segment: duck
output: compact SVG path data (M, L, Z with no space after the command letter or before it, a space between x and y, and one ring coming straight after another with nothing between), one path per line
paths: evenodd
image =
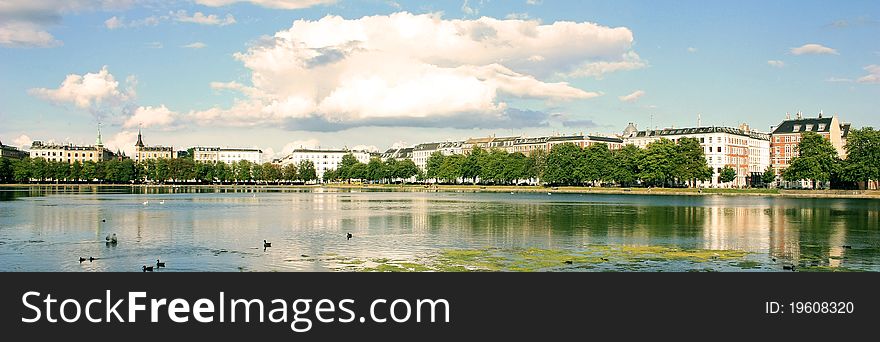
M166 267L166 263L164 262L160 262L159 258L158 260L157 258L156 264L156 268L162 268Z
M271 243L270 242L266 242L268 241L266 240L265 239L263 244L264 248L266 248L271 247Z
M143 272L153 272L154 268L153 266L148 267L144 265L142 268Z
M573 261L569 260L565 260L567 261L564 261L564 263L569 265L573 264Z
M847 249L852 249L852 246L850 245L843 245L842 248Z
M145 206L149 204L149 201L145 201L144 200L143 205L145 205Z
M106 219L102 219L101 222L106 222Z
M111 234L113 235L109 234L105 237L105 241L110 244L115 244L118 242L117 237L115 233Z
M84 262L86 259L82 257L80 257L79 260L80 263Z
M553 194L550 192L547 193L548 197L549 196Z
M91 262L92 262L97 259L93 257L89 257L88 261L89 260Z
M164 205L165 203L165 201L163 200L159 202L159 204Z
M350 233L347 233L346 238L347 236L347 240L349 240L354 236Z

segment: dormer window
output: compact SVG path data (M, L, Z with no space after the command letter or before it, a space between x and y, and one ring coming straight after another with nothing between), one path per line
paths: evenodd
M800 130L800 125L794 125L793 128L793 132L799 132Z
M826 127L826 125L824 124L819 124L818 130L820 131L824 131Z
M812 129L813 125L811 124L807 124L805 128L806 131L812 131Z

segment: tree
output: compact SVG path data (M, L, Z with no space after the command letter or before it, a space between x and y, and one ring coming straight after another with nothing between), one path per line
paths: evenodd
M338 179L350 181L351 178L354 178L350 173L351 168L355 165L359 163L355 156L351 153L346 153L342 158L340 163L335 171L335 175Z
M676 155L677 145L670 140L663 138L648 144L643 154L643 157L639 163L640 177L647 182L654 185L667 186L672 179L679 163Z
M804 132L801 136L801 140L797 148L798 155L791 159L790 164L783 173L783 178L787 181L810 180L814 190L818 182L830 181L832 173L836 172L839 165L838 160L837 152L830 142L817 133L811 132Z
M529 167L528 158L523 154L519 152L506 155L506 160L504 164L501 179L504 183L508 183L518 184L519 180L530 178L529 173Z
M677 164L673 175L680 180L686 181L689 186L695 186L696 181L705 181L711 179L713 172L707 162L704 154L704 150L697 139L684 137L678 140L675 153Z
M396 171L398 162L394 158L390 158L383 163L382 168L382 173L385 177L389 183L393 183L393 180L397 178Z
M13 181L14 177L13 163L11 159L9 158L0 157L0 182L9 183Z
M527 166L528 172L528 178L532 178L540 183L544 177L546 166L547 151L542 148L531 151L528 156Z
M488 153L481 152L480 160L479 175L481 182L485 182L498 183L503 181L504 177L504 168L507 162L507 152L499 149L494 149ZM469 161L465 163L467 165Z
M385 172L384 163L378 158L371 158L366 167L366 178L370 180L375 182L379 182L387 178Z
M82 177L84 181L88 182L92 182L99 179L98 168L96 163L92 161L83 161Z
M339 169L335 170L325 170L322 176L322 181L325 182L331 182L335 181L339 179L338 170Z
M766 170L763 173L761 177L763 183L769 188L771 184L775 182L776 178L776 173L772 166L768 166Z
M571 143L566 143L555 145L547 156L546 161L546 168L544 176L544 180L547 184L554 185L575 185L581 183L583 156L581 148Z
M278 165L267 162L262 165L263 173L263 180L268 183L278 183L283 177L283 173L281 167Z
M427 160L426 165L426 169L425 176L430 179L436 179L440 178L439 173L444 163L446 157L441 151L436 151L431 154Z
M297 167L298 173L298 178L306 183L317 180L316 170L313 162L309 160L301 160Z
M241 160L233 164L233 171L236 181L241 182L249 182L252 178L251 170L252 166L252 162L245 160Z
M880 131L876 131L871 127L867 127L860 129L850 130L845 147L847 154L842 173L844 179L860 183L860 187L870 180L880 180Z
M623 186L630 186L634 184L639 180L640 170L640 162L643 156L643 150L634 145L626 145L622 149L612 152L612 158L611 179Z
M484 163L485 152L479 147L474 147L466 157L461 166L461 177L465 179L471 179L472 183L476 184L477 177L482 176L481 169Z
M729 166L725 166L721 171L720 173L719 180L721 183L728 183L733 181L736 179L737 173L735 169Z
M12 163L13 174L13 178L16 182L25 183L30 181L32 177L32 158L23 158L25 159L17 160Z
M589 182L600 182L612 180L613 160L612 154L606 143L597 143L589 146L583 151L584 156L584 160L580 168L581 178Z
M297 180L298 180L298 172L296 164L291 163L283 167L282 172L282 179L286 181L291 183Z
M401 179L404 184L407 180L413 177L418 175L420 171L417 165L413 161L409 159L405 159L397 163L395 170L395 174L396 178Z
M448 183L457 183L459 178L462 178L462 167L465 161L466 157L462 155L451 155L445 157L441 166L437 174L437 178L444 180Z

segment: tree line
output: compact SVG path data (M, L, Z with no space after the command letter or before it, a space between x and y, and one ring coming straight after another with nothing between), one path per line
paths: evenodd
M322 179L327 182L338 181L344 181L349 182L354 179L376 183L384 183L389 184L399 180L404 183L411 179L420 175L420 171L413 161L408 159L398 161L393 158L383 161L379 158L371 158L368 163L359 162L353 154L349 153L343 156L338 166L335 170L328 170L324 172Z
M620 150L611 151L606 143L598 143L582 148L570 143L555 145L547 152L542 149L534 150L527 156L519 152L511 153L498 149L487 151L477 148L465 155L445 155L437 151L428 158L425 177L442 183L505 184L539 183L554 186L563 186L616 184L622 186L646 185L655 186L695 186L697 181L709 180L713 173L706 160L698 140L691 138L682 138L676 142L666 139L661 139L647 145L645 150L629 144Z
M841 158L829 140L814 132L805 132L801 134L801 139L797 147L798 155L791 159L789 165L781 174L784 181L797 181L806 180L810 182L810 187L814 189L818 187L819 183L826 182L830 183L832 187L856 187L863 188L867 182L880 180L880 131L875 130L871 127L865 127L861 129L854 129L849 132L845 146L846 158Z
M210 184L214 183L235 184L249 183L258 184L306 183L317 180L315 165L310 161L302 161L297 164L291 164L284 167L270 163L259 164L244 160L231 164L221 162L207 163L195 162L189 158L161 159L151 159L139 163L130 159L96 162L90 161L80 162L48 161L43 158L26 158L18 160L3 158L0 161L0 181L7 183L15 182L20 183L89 183L93 182L112 183L187 183Z

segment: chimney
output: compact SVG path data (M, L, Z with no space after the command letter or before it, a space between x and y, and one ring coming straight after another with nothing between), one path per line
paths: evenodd
M823 118L823 112L821 109L818 115L818 118L821 118L819 119Z
M786 120L790 120L791 118L791 116L789 112L786 112Z

